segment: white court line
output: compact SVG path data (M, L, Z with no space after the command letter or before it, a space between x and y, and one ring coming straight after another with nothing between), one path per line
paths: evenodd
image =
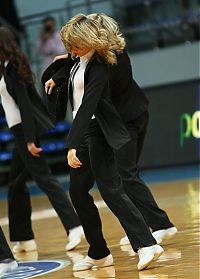
M31 218L33 220L38 220L52 218L57 217L57 214L53 208L49 208L49 209L42 210L33 212ZM96 201L95 204L97 207L99 209L107 207L107 206L104 201L98 200L100 201ZM0 224L1 226L8 225L8 217L3 217L5 218L0 218Z

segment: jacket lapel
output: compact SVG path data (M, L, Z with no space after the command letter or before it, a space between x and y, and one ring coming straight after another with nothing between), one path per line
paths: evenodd
M70 102L72 109L73 111L73 82L74 76L79 67L79 61L77 61L72 68L70 72L70 77L68 83L68 98Z

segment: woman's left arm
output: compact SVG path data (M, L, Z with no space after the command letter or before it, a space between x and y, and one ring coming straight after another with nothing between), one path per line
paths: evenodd
M76 149L83 141L85 132L88 126L93 114L95 114L96 109L101 98L103 93L108 85L108 80L109 74L108 69L108 65L96 61L92 61L88 67L85 79L88 79L84 87L85 88L82 103L77 113L67 138L67 147Z
M22 125L25 139L26 142L35 142L36 140L36 130L35 123L33 115L31 102L29 97L28 94L28 90L26 85L21 83L15 78L14 87L17 104L19 108L22 121Z

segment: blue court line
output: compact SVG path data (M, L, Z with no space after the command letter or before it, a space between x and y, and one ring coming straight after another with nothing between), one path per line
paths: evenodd
M200 165L186 165L188 166L183 166L173 167L154 169L146 170L142 170L140 174L141 178L148 184L166 182L178 180L191 179L200 179ZM42 192L33 181L32 181L28 183L30 194L33 195L39 195L43 194ZM58 179L61 183L66 191L70 190L69 189L69 176L67 175L57 176ZM0 199L4 199L7 198L7 189L6 187L2 187L1 189L0 187Z

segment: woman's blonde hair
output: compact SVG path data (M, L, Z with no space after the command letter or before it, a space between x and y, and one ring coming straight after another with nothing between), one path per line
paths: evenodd
M110 64L117 64L117 59L116 54L123 52L125 45L125 41L122 35L119 31L118 25L114 19L103 14L91 14L87 16L83 14L77 14L64 25L61 30L61 38L68 52L72 46L79 46L79 45L91 48L95 50L95 55L100 59Z

